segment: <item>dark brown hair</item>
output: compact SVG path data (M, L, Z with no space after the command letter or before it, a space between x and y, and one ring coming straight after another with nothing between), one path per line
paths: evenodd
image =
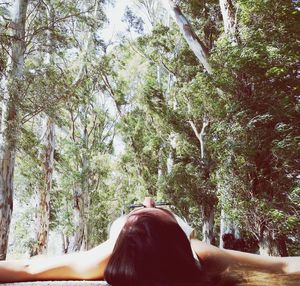
M144 212L142 213L129 215L128 219L123 228L117 240L111 257L105 271L105 279L110 285L117 286L155 286L188 285L209 285L204 283L206 280L199 263L194 258L189 241L184 232L176 222L171 220L169 221L162 220L159 216L150 212Z

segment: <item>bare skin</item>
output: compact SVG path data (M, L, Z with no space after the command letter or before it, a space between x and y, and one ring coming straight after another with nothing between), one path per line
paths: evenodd
M52 257L43 257L26 260L12 261L0 261L0 282L36 281L37 280L103 280L105 269L114 246L114 242L109 240L96 247L88 251ZM287 274L294 273L300 273L300 257L267 257L253 254L230 250L224 250L204 243L195 239L191 239L191 246L198 256L202 260L207 271L216 272L221 272L230 267L242 266L252 268L254 267L266 272ZM136 214L147 211L155 212L159 216L165 221L170 220L174 221L174 217L171 213L155 208L155 204L154 200L150 198L146 198L144 202L144 208L135 211Z

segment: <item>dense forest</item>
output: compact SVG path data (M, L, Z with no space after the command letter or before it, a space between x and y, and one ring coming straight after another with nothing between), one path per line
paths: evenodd
M198 236L206 242L222 247L269 255L300 255L300 0L294 0L130 0L0 0L0 93L1 97L0 164L0 261L9 257L31 256L48 252L64 253L91 248L106 239L110 222L126 211L129 204L141 202L144 196L152 196L158 201L172 204L175 212L186 219L196 230ZM112 16L121 2L126 6L121 16L124 29L113 31L114 20Z

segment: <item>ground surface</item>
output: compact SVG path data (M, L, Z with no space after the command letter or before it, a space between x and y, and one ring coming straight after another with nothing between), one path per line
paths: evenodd
M300 286L300 273L292 275L285 275L264 273L259 271L239 271L235 273L235 270L233 270L230 276L235 277L239 277L238 282L235 286ZM108 286L110 285L103 281L45 281L41 282L30 282L12 283L0 284L0 286ZM231 285L230 283L225 285ZM165 286L171 286L170 284ZM209 286L214 286L212 285L206 285Z
M2 286L109 286L106 282L100 281L44 281L42 282L28 282L14 283L10 283L0 284Z

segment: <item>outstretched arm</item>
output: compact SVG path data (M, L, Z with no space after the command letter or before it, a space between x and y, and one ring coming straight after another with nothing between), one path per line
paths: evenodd
M36 281L37 280L100 280L104 278L104 272L113 248L113 244L108 240L100 245L88 251L68 254L59 256L49 257L39 257L22 261L23 260L7 261L0 261L0 282Z
M224 249L220 249L214 246L205 243L195 239L191 239L191 245L193 249L201 259L205 265L210 271L215 272L221 272L225 270L229 267L240 266L252 268L258 268L262 271L267 271L273 273L280 273L287 274L300 272L300 257L272 257L253 254L237 251Z

